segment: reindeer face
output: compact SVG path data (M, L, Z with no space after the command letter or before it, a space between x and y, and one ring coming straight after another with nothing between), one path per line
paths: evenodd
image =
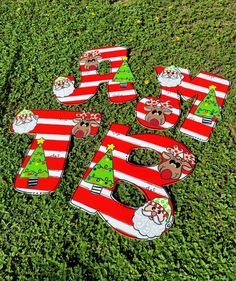
M177 156L175 156L171 153L163 152L162 154L164 158L166 161L159 165L158 169L160 173L161 178L166 179L178 179L181 177L182 171L183 169L187 171L191 171L192 170L192 166L188 162L183 160L181 157Z
M93 127L98 127L99 125L96 121L83 118L76 118L72 121L75 123L77 123L72 130L72 134L77 138L81 138L86 137L90 134L92 126Z
M146 121L152 126L156 127L165 123L165 115L169 115L173 112L168 108L160 106L155 106L151 105L149 106L145 106L144 109L148 112L145 117L145 121Z
M92 53L86 54L81 58L81 62L84 62L84 66L86 70L90 71L91 70L95 70L97 69L99 64L99 60L103 58L97 53L95 52Z

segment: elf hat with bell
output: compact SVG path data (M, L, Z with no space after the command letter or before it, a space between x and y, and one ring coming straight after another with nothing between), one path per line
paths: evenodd
M162 212L165 217L168 217L168 219L167 219L168 221L171 215L171 207L170 207L168 198L155 198L153 199L148 203L156 207Z

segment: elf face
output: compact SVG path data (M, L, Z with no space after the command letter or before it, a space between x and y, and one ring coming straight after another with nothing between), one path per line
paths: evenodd
M165 231L166 227L166 218L161 211L159 212L158 208L153 209L154 206L153 206L148 203L145 204L145 205L141 207L136 210L133 219L134 227L140 234L148 239L152 239L159 236Z
M38 116L33 114L32 112L24 113L20 112L14 119L13 124L13 128L14 132L21 134L26 133L27 133L33 130L37 124L38 118Z
M163 72L158 76L158 80L162 86L169 87L175 87L180 84L183 78L183 76L178 69L174 68L166 67Z
M59 77L54 81L53 90L54 94L58 97L64 97L68 96L72 94L75 88L74 87L74 82L65 77Z

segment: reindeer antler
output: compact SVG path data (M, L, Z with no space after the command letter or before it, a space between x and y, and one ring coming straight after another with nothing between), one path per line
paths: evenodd
M91 52L83 53L80 59L82 60L83 59L89 57L94 57L101 56L101 53L98 51L93 51Z
M190 164L194 165L195 163L195 157L194 155L187 152L184 152L184 150L179 148L177 145L172 146L174 147L170 147L166 148L168 152L174 155L174 156L178 156L182 158L182 160L183 160L190 163Z
M183 154L183 149L181 149L176 145L172 146L174 147L168 147L166 148L168 152L174 155L175 156L179 156L182 158L184 157L181 157L180 154Z
M170 106L170 101L161 102L159 99L153 99L151 98L150 100L146 102L147 105L158 106L159 106L163 108L172 108L171 104Z
M192 154L188 153L184 153L184 160L190 163L191 164L195 164L195 156Z
M88 112L83 111L83 112L78 113L77 116L82 118L83 119L94 120L98 122L98 123L101 122L101 115L100 113L96 113Z

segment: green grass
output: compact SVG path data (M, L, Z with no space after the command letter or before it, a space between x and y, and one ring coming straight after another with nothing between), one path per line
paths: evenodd
M183 280L236 280L235 222L236 188L235 172L236 168L235 71L236 59L235 52L236 8L235 1L214 1L210 0L194 1L159 1L155 0L119 1L112 3L108 1L84 1L62 0L58 1L2 0L0 4L0 104L1 108L0 133L1 137L0 150L0 280ZM81 53L94 47L117 44L131 49L129 63L136 79L135 85L140 98L150 95L157 95L159 91L154 66L172 64L183 67L189 67L193 76L202 70L211 72L228 78L233 84L229 95L223 110L223 120L219 122L209 142L201 143L179 133L179 125L164 134L173 137L187 145L198 158L198 163L194 173L184 181L167 188L171 195L176 207L175 223L167 235L150 242L139 241L128 239L113 231L100 217L90 215L69 205L69 200L99 144L107 131L107 124L114 122L131 125L132 133L151 132L139 126L135 120L135 101L122 105L109 104L105 86L101 87L98 94L84 105L68 106L59 104L53 96L51 88L53 78L58 75L72 74L79 80L78 64ZM10 134L9 130L14 114L24 108L34 109L93 110L102 112L104 123L98 135L83 142L75 141L68 158L68 165L61 184L54 194L38 197L34 197L18 193L13 190L14 179L32 138L26 135L18 135ZM137 207L142 204L143 198L135 188L126 189L124 184L120 184L116 195L121 201ZM150 161L150 156L142 153L133 156L135 161ZM184 114L182 121L191 104L186 101L183 105ZM151 80L148 86L143 82L147 79Z

